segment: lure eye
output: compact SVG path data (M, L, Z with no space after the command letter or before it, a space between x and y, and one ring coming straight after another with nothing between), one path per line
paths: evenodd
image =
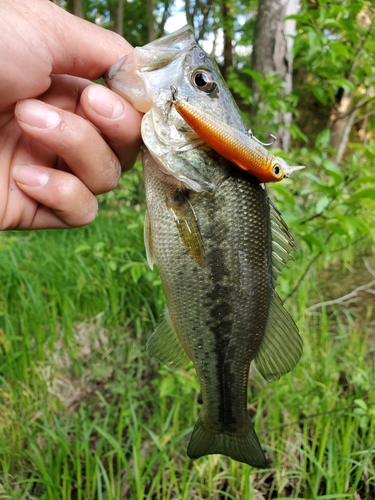
M205 93L209 93L213 91L217 86L213 73L207 70L203 69L198 69L193 72L191 79L194 85L200 90L204 91Z
M272 172L274 176L279 177L282 173L282 169L280 165L276 163L273 167Z

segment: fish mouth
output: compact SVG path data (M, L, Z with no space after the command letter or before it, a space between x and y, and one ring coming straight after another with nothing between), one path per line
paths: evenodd
M138 49L136 48L112 65L103 76L104 81L108 88L120 95L132 104L134 108L141 112L146 113L153 107L152 98L146 92L143 80L138 69L138 65L136 53Z
M154 98L160 88L168 88L171 76L181 75L180 79L184 77L183 66L185 59L191 52L198 51L203 54L202 50L197 46L191 26L185 26L176 32L154 41L142 47L137 47L111 66L103 76L105 82L107 86L130 102L137 110L145 113L152 108ZM168 68L168 74L164 71Z
M135 71L134 56L133 51L120 59L115 63L104 73L103 78L107 86L111 86L115 80L119 78L119 76L123 71L128 72L132 70ZM132 68L129 67L132 66Z

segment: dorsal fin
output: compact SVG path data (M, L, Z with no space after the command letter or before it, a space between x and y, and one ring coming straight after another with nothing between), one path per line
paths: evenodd
M283 271L284 267L288 267L287 263L290 260L294 260L291 252L296 251L297 248L294 239L280 213L274 204L269 199L270 209L270 217L272 237L272 261L273 279L276 287L278 277Z

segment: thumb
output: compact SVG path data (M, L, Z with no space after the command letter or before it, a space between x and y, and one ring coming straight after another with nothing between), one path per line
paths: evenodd
M112 64L132 50L132 46L117 34L70 14L49 0L18 0L13 2L0 2L0 65L6 67L7 71L2 73L0 102L3 109L21 99L37 97L47 90L51 84L50 77L51 73L79 76L90 80L100 78Z
M52 2L45 2L45 8L51 11L52 22L48 39L52 55L52 72L58 74L67 74L92 79L100 78L109 67L133 48L127 41L117 34L73 15L67 12Z

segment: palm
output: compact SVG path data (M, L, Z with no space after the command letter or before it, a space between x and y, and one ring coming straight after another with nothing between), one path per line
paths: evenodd
M97 207L96 194L113 189L117 184L121 170L132 166L140 145L140 115L126 102L108 90L83 78L95 79L101 76L109 66L132 48L127 42L116 35L68 14L51 2L40 0L31 4L25 0L6 2L1 4L0 29L0 65L7 68L0 80L0 229L57 228L76 227L91 222L96 215ZM53 126L40 126L46 114L57 117ZM116 105L121 113L111 114Z

